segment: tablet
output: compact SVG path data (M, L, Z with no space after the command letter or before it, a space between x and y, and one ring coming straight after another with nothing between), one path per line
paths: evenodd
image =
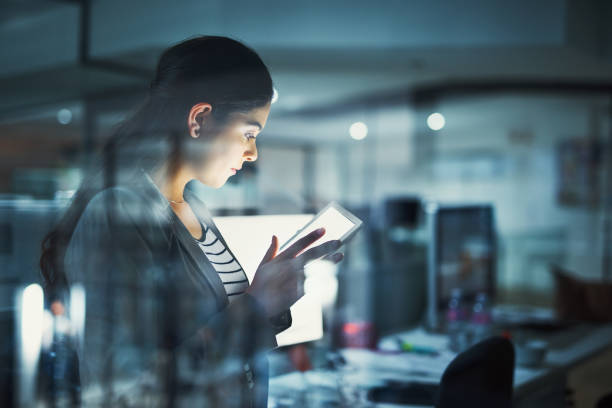
M280 247L279 251L283 251L302 237L319 228L324 227L326 231L324 235L318 240L313 243L315 246L330 240L339 240L344 244L355 234L362 224L361 220L344 208L335 202L331 202L312 218L313 219L300 229ZM310 246L301 251L307 250Z

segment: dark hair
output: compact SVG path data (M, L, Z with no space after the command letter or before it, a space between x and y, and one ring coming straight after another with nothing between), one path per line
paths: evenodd
M211 114L217 125L225 123L231 113L248 111L265 105L271 101L273 93L272 81L268 70L258 55L251 49L239 42L225 37L201 36L184 41L168 49L161 55L154 78L151 83L148 97L140 108L120 125L104 146L98 163L91 166L66 211L54 229L43 239L40 266L46 290L50 296L57 296L58 291L66 289L68 284L63 268L63 262L66 248L81 215L92 198L101 190L120 184L122 179L128 179L141 169L149 173L169 160L186 157L181 150L181 146L188 133L187 124L187 115L192 106L200 102L210 103L213 107Z

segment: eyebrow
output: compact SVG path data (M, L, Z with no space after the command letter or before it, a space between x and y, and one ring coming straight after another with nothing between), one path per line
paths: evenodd
M259 130L263 129L262 128L262 126L258 121L254 120L248 120L245 122L249 125L258 127Z

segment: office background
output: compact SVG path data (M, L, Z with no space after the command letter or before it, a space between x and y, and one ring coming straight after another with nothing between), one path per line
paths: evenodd
M365 219L368 227L347 247L347 258L338 271L339 288L336 309L345 319L371 321L384 333L416 323L424 312L427 237L422 209L405 206L409 220L388 210L388 202L467 204L490 204L494 208L496 243L495 278L496 302L553 307L555 292L553 265L588 282L612 282L612 25L612 5L606 1L553 0L508 2L471 0L456 2L416 0L379 2L354 1L304 2L222 0L208 1L97 1L5 0L0 18L0 236L0 297L3 308L10 307L16 286L38 281L37 259L40 241L78 185L84 166L114 128L146 94L158 55L168 46L196 34L227 35L253 46L270 68L278 95L266 128L258 140L260 160L221 189L200 191L216 215L259 215L312 213L334 199ZM388 305L398 307L400 314L388 316Z

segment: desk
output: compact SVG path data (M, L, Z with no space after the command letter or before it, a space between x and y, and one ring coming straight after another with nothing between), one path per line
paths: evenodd
M538 368L530 368L516 367L514 379L514 391L515 407L526 408L536 407L541 408L563 406L567 373L572 368L612 346L612 325L582 325L559 332L548 339L551 346L544 364ZM340 352L350 364L359 366L365 375L364 382L372 385L387 380L416 381L430 383L438 383L445 368L456 355L446 348L447 336L428 333L421 328L382 338L378 347L385 349L397 337L414 344L425 344L441 351L439 357L431 357L408 353L396 355L388 354L381 354L365 350L353 349L345 349ZM274 395L280 389L293 389L298 392L307 392L310 386L335 388L338 384L338 373L329 370L309 373L290 373L270 379L270 395ZM398 407L398 405L378 404L377 408L390 407ZM401 405L405 407L424 407L415 405Z
M612 325L599 326L583 326L572 329L569 333L561 334L563 336L572 336L573 340L558 348L553 343L542 368L534 369L517 368L515 372L514 397L518 407L541 407L551 406L546 400L553 390L557 395L564 392L568 371L612 346ZM561 337L560 340L565 340Z

